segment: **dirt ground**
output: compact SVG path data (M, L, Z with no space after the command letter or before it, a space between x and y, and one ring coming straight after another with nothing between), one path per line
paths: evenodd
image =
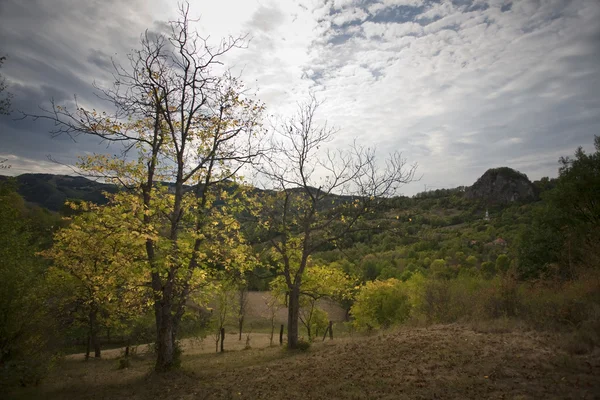
M517 330L505 333L482 333L465 326L448 325L426 328L408 328L368 337L345 338L316 344L306 353L284 351L277 347L223 353L184 354L181 370L164 375L150 373L153 361L150 356L135 358L130 369L118 370L116 360L83 361L68 359L38 388L24 389L12 394L15 399L159 399L367 399L600 399L600 349L584 355L570 355L557 346L556 336Z
M202 340L196 339L184 339L179 342L186 356L212 353L216 353L215 340L214 335L210 335ZM224 342L224 349L227 351L239 351L245 349L247 336L246 334L242 334L242 340L239 340L239 334L235 333L227 333ZM251 348L256 349L266 348L270 346L270 334L264 333L250 333L250 343ZM102 359L117 359L125 353L123 348L102 350ZM152 345L139 345L133 351L138 355L142 357L151 356L152 349ZM66 360L84 360L86 354L82 353L67 355ZM279 332L274 333L273 343L279 344Z

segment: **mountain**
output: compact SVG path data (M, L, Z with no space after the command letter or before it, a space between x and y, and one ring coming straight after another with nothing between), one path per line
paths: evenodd
M82 200L102 204L106 202L103 192L113 193L117 191L117 186L110 184L102 183L79 176L75 176L44 174L23 174L15 177L18 187L18 192L27 201L53 211L58 211L63 207L65 200ZM488 169L471 187L465 189L465 198L473 200L483 200L493 204L509 204L516 201L524 202L537 200L537 190L526 175L507 167ZM353 198L348 196L335 196L344 201L349 201ZM8 179L8 177L0 176L0 181ZM257 188L258 191L264 191Z
M117 189L114 185L102 183L78 176L57 175L47 174L23 174L15 177L18 193L28 202L33 203L53 211L59 211L63 206L66 200L70 200L77 199L102 204L106 202L103 192L115 193ZM0 176L0 181L7 180L9 177Z
M469 199L478 199L486 201L493 204L507 204L518 201L523 202L535 201L538 197L537 192L535 187L525 174L507 167L501 167L487 170L472 186L466 189L465 196Z

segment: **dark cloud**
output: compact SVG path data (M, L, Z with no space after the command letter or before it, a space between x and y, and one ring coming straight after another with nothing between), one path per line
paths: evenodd
M92 50L87 59L88 62L93 64L100 69L109 70L113 67L113 61L112 57L100 50Z
M6 75L13 98L13 115L0 118L0 154L11 157L12 173L24 172L37 162L51 169L55 165L48 162L48 155L62 162L74 164L77 155L87 152L116 152L95 138L80 136L74 140L66 135L52 138L51 131L55 128L52 122L44 119L18 118L23 113L41 115L51 108L52 99L56 104L73 107L76 95L81 105L101 109L106 106L94 94L93 82L103 85L111 82L112 59L125 60L126 54L134 47L145 24L151 25L151 21L143 21L143 2L136 0L125 2L114 0L99 2L74 2L66 0L45 1L41 0L3 0L0 4L0 52L7 54L8 58L2 72Z

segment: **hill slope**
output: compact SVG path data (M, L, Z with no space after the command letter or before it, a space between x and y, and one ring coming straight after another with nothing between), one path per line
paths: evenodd
M109 192L113 193L117 190L114 185L106 184L90 180L84 177L75 176L44 174L23 174L16 177L18 192L26 201L35 204L52 211L58 211L62 208L66 200L71 200L75 199L93 202L99 204L104 204L106 200L102 192ZM0 175L0 181L8 178Z
M315 344L308 353L285 353L278 347L213 354L183 356L183 370L159 376L148 373L152 365L152 357L133 360L133 367L126 370L116 370L114 360L98 360L93 362L67 361L41 387L17 392L17 399L41 398L52 399L100 399L105 398L135 400L160 398L193 399L396 399L473 399L594 398L600 394L600 358L597 352L582 356L569 355L555 346L552 337L529 332L482 333L462 326L447 325L424 328L410 328L378 336L354 339L350 338Z

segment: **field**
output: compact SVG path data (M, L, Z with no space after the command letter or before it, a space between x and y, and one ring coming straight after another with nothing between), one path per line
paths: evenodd
M599 349L584 355L574 355L562 349L560 336L516 329L503 329L457 325L440 325L427 328L407 328L365 337L349 337L316 343L306 352L288 352L276 347L258 348L269 344L265 334L253 334L253 349L215 354L193 343L184 343L188 350L182 358L182 370L163 375L151 374L152 356L139 354L133 360L130 368L118 371L116 359L93 360L86 362L75 358L67 359L37 388L22 389L11 395L16 399L121 399L136 400L162 398L181 399L433 399L441 398L462 399L538 399L592 399L600 397L600 355ZM211 349L209 338L203 344ZM230 342L236 341L232 335L226 339Z

